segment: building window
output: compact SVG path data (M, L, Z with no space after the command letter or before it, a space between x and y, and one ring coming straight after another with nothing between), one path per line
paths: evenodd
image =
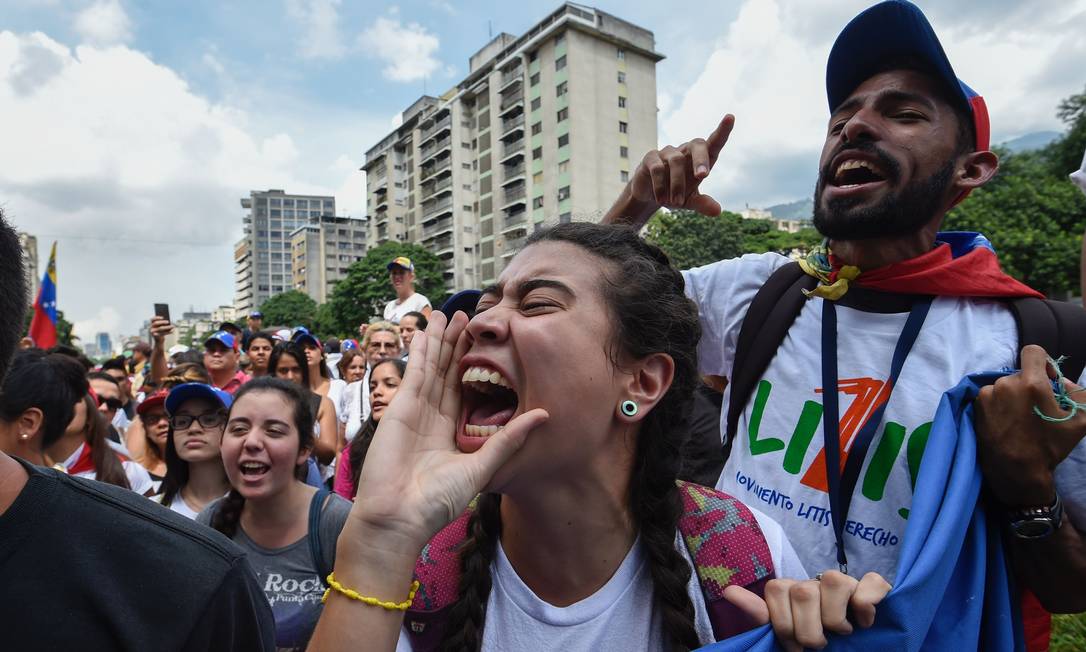
M542 123L538 122L531 126L531 135L537 135L541 133L542 129Z
M619 132L624 134L629 132L628 131L628 125L626 122L620 121L619 124Z
M533 175L532 179L532 183L536 185L543 183L543 172L538 172Z
M629 156L628 151L628 147L626 146L620 146L620 157L623 158L628 158Z
M568 92L568 82L563 82L558 84L556 88L556 96L562 96Z
M540 73L537 72L530 77L530 85L534 86L540 83Z
M626 56L625 50L621 48L617 48L616 53L617 58L620 60L625 60L625 54Z
M626 82L626 73L621 71L617 73L617 79L619 84L625 84Z
M533 199L533 209L543 208L544 204L544 198L541 196Z
M558 137L558 147L560 148L569 144L569 134L565 134Z
M624 183L628 182L629 180L629 172L624 170L620 171L620 181Z
M618 96L618 107L621 108L626 108L626 104L627 98L622 96Z
M558 163L557 170L559 174L562 174L568 172L569 165L569 161L565 160Z
M566 67L566 56L564 55L555 60L555 70L560 70Z
M465 205L462 207L464 212L472 212L472 206L470 205Z
M472 165L468 163L462 163L462 167L463 169L468 170L472 169Z
M537 51L533 51L528 54L528 58L529 62L534 62L536 61L538 56L538 52Z
M541 106L541 98L536 98L531 101L530 106L531 111L539 110Z
M570 198L570 186L564 186L566 187L559 188L557 197L559 201L562 201Z
M542 158L543 154L542 147L539 147L532 150L532 157L534 160L538 160Z
M557 112L557 116L556 118L558 122L568 119L569 111L568 107L562 109Z

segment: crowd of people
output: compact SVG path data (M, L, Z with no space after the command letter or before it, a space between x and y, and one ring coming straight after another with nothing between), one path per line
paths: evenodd
M1054 304L1004 273L983 235L939 233L945 213L997 173L984 100L957 78L924 14L908 2L889 0L860 13L839 35L826 66L830 119L816 186L814 223L827 240L803 260L754 254L680 272L637 232L661 206L719 214L721 205L698 188L717 163L736 120L728 114L709 137L648 152L601 224L577 222L535 231L491 287L458 293L437 310L414 288L414 264L404 256L388 262L391 301L351 339L322 341L303 326L264 326L260 311L240 325L221 323L197 351L165 345L175 327L164 316L151 319L150 341L97 366L69 347L17 350L26 302L17 238L0 217L0 591L0 620L12 649L344 650L723 650L820 648L837 643L868 649L1047 649L1048 613L1086 612L1086 404L1082 398L1086 312ZM1055 337L1034 338L1042 315L1058 324Z

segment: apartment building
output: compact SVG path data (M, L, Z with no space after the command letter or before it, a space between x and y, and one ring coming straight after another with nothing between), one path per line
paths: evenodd
M370 240L374 245L393 240L415 242L427 247L443 260L446 285L451 290L491 284L531 231L558 222L598 219L620 192L643 153L657 146L655 64L664 57L655 51L653 33L596 9L567 2L520 37L502 33L470 58L468 76L441 97L424 96L404 111L402 124L366 153L367 205L371 217Z
M346 277L350 265L365 256L368 236L368 220L345 217L322 216L296 228L291 234L292 278L292 287L304 292L319 304L326 302L337 282Z
M37 240L36 236L28 234L24 232L18 232L19 243L22 250L22 255L24 270L26 276L28 292L28 299L31 303L36 300L41 280L39 274Z
M241 315L257 308L270 297L293 287L293 268L291 250L292 233L298 228L322 217L335 215L335 197L288 194L278 188L265 191L251 191L250 196L241 199L241 207L250 211L243 219L244 235L235 245L235 290L234 305Z

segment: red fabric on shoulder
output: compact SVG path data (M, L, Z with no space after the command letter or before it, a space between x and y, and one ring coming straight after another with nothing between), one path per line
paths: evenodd
M1048 652L1050 645L1052 617L1044 608L1034 594L1027 589L1023 589L1021 595L1021 609L1023 624L1023 636L1027 652Z

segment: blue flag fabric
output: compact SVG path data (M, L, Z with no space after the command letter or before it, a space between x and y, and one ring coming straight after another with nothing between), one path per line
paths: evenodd
M981 388L1006 374L988 373L968 376L941 398L916 484L893 589L878 607L874 627L845 636L828 634L829 650L903 650L978 650L999 652L1025 649L1021 621L998 525L990 521L979 498L982 481L977 455L972 403ZM700 649L710 652L760 652L780 649L768 625Z

